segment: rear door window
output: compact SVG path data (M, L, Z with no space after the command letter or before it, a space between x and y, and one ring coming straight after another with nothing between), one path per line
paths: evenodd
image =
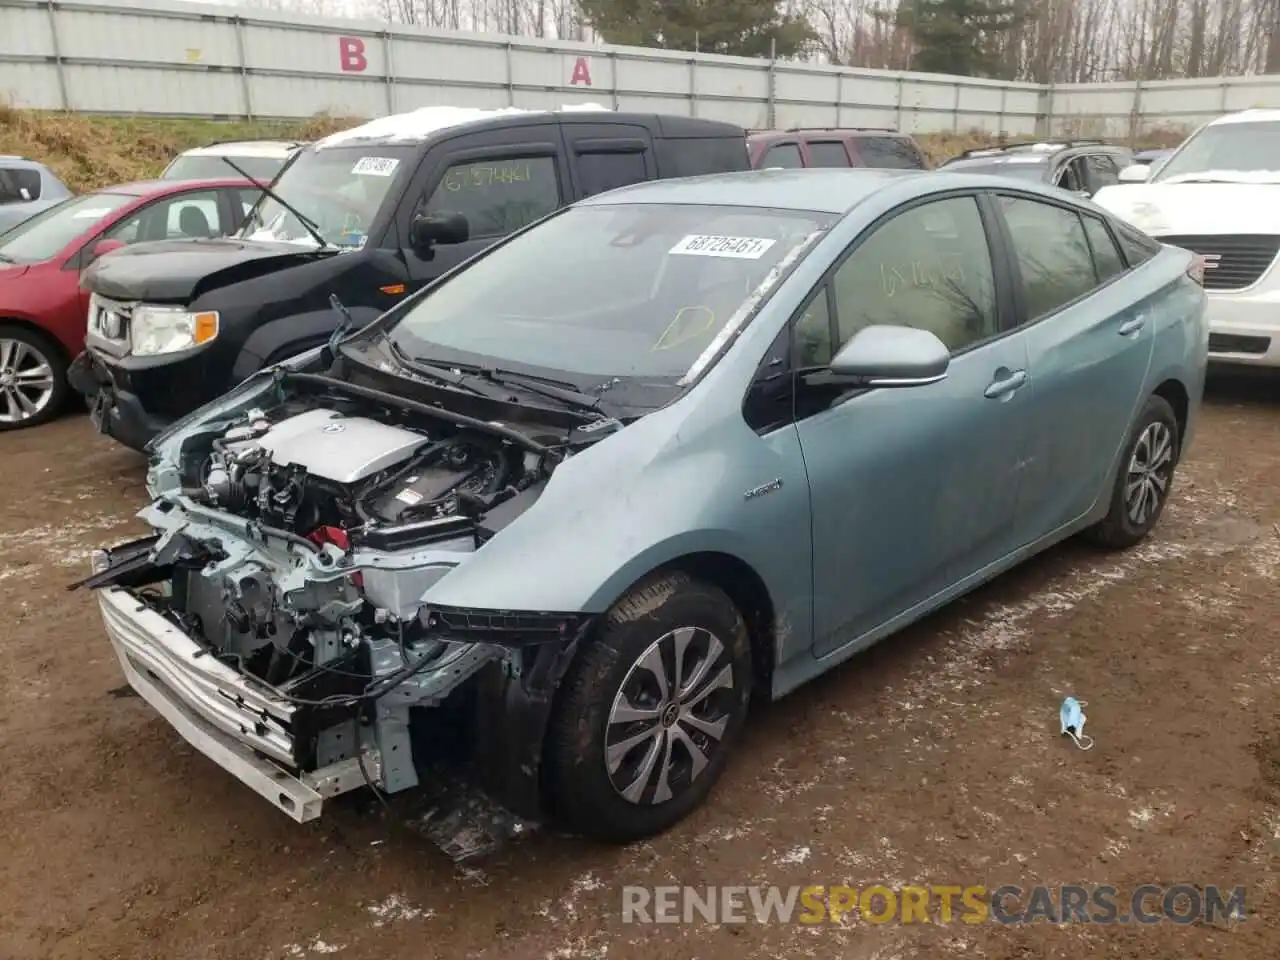
M924 160L911 140L901 137L886 137L868 136L858 138L854 145L861 165L866 167L896 169L920 169L924 167Z
M41 192L41 177L39 171L25 168L13 168L0 165L0 204L24 203L39 200Z
M810 141L808 145L810 157L810 166L828 168L847 167L851 165L847 150L843 142L835 141Z
M761 169L774 168L802 168L804 164L799 145L794 143L774 145L765 152L759 165Z
M1052 313L1092 291L1098 284L1092 253L1080 217L1074 210L1022 197L1000 196L999 206L1008 228L1023 287L1026 314L1025 320L1029 322Z
M583 197L590 196L649 179L644 152L636 150L624 152L581 152L577 154L578 173Z

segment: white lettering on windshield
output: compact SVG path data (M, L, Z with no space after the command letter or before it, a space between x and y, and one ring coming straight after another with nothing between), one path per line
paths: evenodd
M668 251L670 255L705 256L756 260L765 254L775 243L774 239L709 235L687 235Z

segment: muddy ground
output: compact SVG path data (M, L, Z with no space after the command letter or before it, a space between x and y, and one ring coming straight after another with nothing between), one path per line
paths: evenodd
M127 537L143 497L139 458L93 435L82 417L1 439L0 571L0 956L3 960L261 958L610 958L904 958L1280 957L1280 658L1274 632L1280 601L1280 387L1254 378L1216 383L1157 538L1121 556L1067 543L757 715L747 740L706 809L667 836L629 849L603 849L539 830L473 865L457 866L404 824L411 806L352 802L317 824L297 826L185 745L139 698L127 696L90 597L64 592L94 545ZM871 925L622 925L622 886L675 884L1030 884L1042 883L1246 885L1248 917L1241 923L1139 926ZM1094 749L1083 753L1058 735L1058 704L1068 692L1086 700Z

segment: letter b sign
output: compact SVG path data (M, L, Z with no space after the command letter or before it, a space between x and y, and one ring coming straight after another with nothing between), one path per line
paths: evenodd
M343 36L338 38L340 58L340 67L343 72L364 72L368 66L364 41L358 37Z

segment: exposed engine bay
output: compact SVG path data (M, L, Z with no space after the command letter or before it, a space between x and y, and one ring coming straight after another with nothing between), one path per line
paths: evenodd
M501 616L423 607L426 591L532 505L571 445L516 442L497 424L468 425L351 395L277 391L278 405L253 408L190 433L166 481L153 484L156 500L139 514L157 535L95 556L95 574L81 584L101 590L104 618L131 684L161 709L140 683L243 745L299 784L295 797L273 787L258 790L299 820L319 814L319 798L372 784L394 793L419 783L409 735L417 712L439 707L491 663L499 676L535 675L546 656L562 661L586 627L582 618L550 614Z

